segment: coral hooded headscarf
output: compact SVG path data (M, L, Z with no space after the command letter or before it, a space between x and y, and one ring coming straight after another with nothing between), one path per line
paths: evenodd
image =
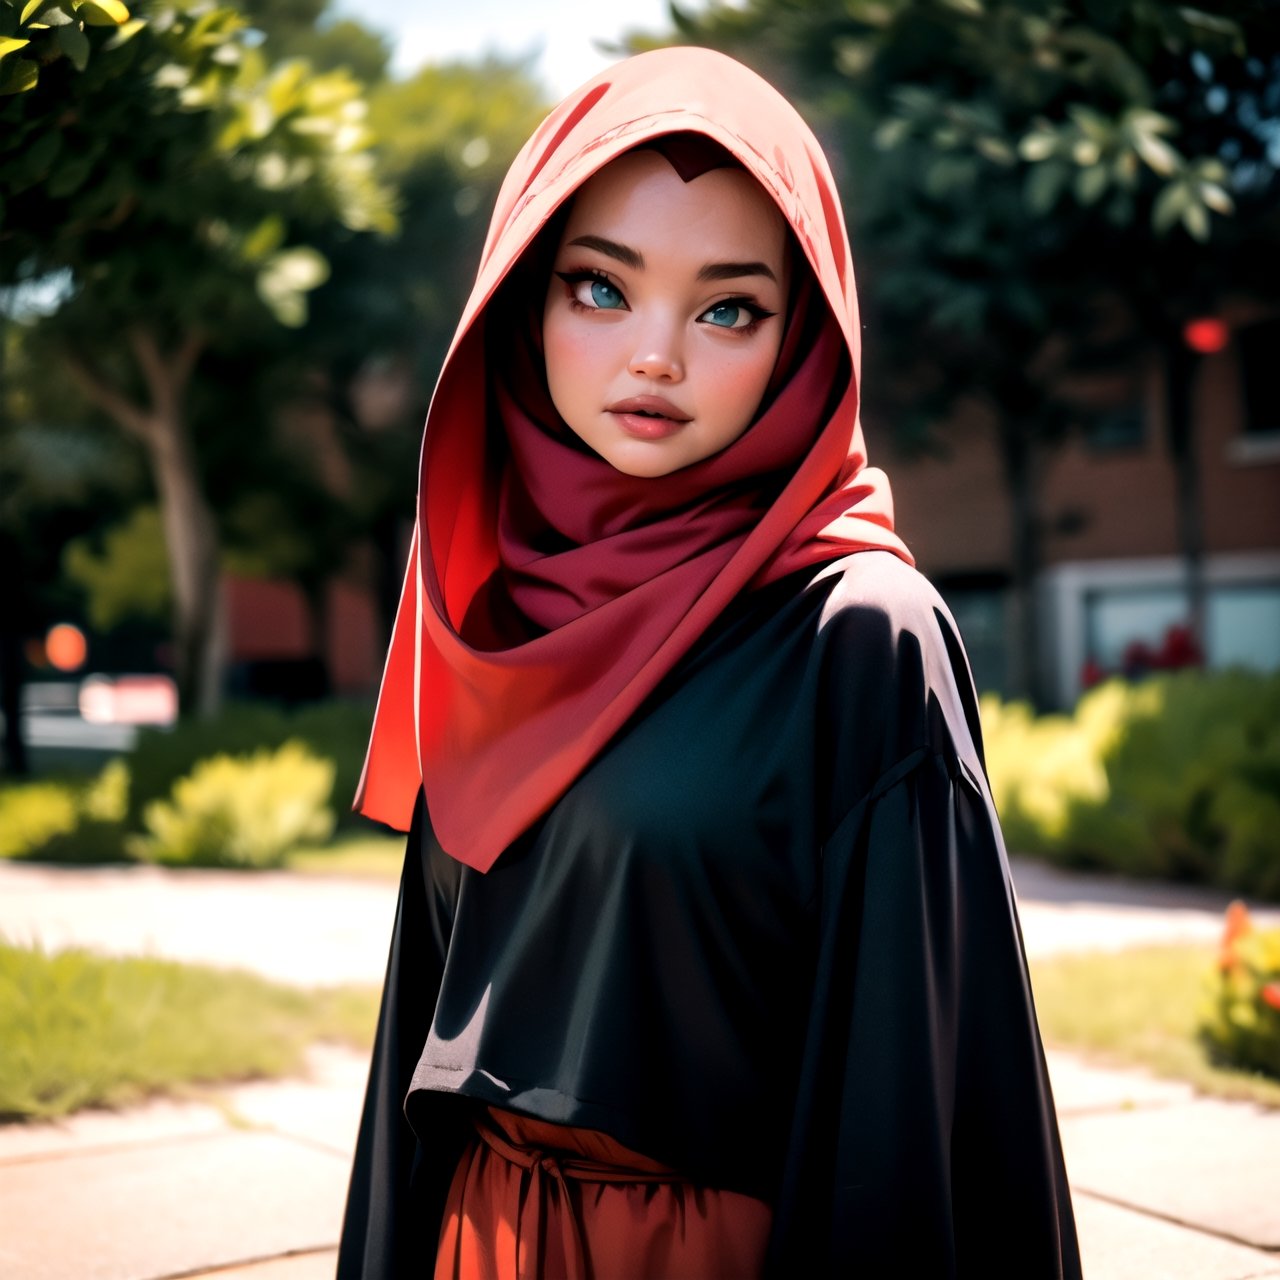
M791 105L755 73L715 51L678 47L639 55L591 79L552 112L516 157L500 191L475 284L441 373L425 427L416 528L355 808L372 818L406 830L421 785L437 840L457 860L483 871L554 803L737 596L801 568L867 549L888 549L911 562L894 530L887 478L867 464L858 417L859 326L851 259L833 179L815 138ZM773 381L750 428L724 451L662 478L627 477L584 448L557 417L539 364L537 334L521 334L520 309L494 302L514 268L568 196L621 153L674 133L702 135L726 150L778 204L809 267L794 295ZM540 315L544 278L531 305Z

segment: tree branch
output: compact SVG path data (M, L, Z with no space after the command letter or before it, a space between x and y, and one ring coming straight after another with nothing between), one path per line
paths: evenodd
M149 392L153 409L161 416L166 416L167 402L172 399L169 374L154 335L149 328L142 325L130 326L127 332L128 341L141 370Z
M169 355L163 353L153 331L144 325L135 325L128 330L128 340L146 381L154 410L158 416L167 420L178 420L181 416L181 400L196 363L205 345L204 335L196 331L188 332Z
M78 356L63 352L67 367L73 379L90 402L107 413L127 432L144 443L152 444L155 434L155 424L148 414L107 382Z
M184 391L196 364L205 346L205 336L197 331L191 331L184 336L173 357L173 368L175 380L175 388L180 395Z

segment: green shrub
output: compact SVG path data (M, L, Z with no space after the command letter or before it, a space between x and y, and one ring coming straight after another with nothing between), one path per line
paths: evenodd
M0 856L12 858L28 856L55 836L75 830L78 820L76 789L73 784L53 781L41 781L7 786L0 790Z
M1207 1047L1216 1059L1280 1079L1280 929L1255 930L1243 903L1236 902L1228 909L1227 924L1212 997L1202 1014L1200 1032Z
M1129 818L1108 803L1111 792L1105 763L1134 707L1134 691L1115 681L1083 698L1074 715L1035 716L1028 704L1004 704L992 696L982 699L982 716L992 788L1008 842L1019 850L1060 854L1064 860L1087 866L1106 861L1096 853L1096 843L1109 848L1133 832L1123 830ZM1097 839L1076 843L1067 837L1083 816L1104 826Z
M273 867L281 865L288 850L296 844L326 840L333 834L334 816L327 803L333 789L334 765L318 757L300 742L290 741L275 750L266 747L244 758L219 755L199 762L189 775L175 782L170 800L153 800L142 813L147 835L130 837L126 846L133 855L148 861L202 866Z
M983 713L993 790L1011 847L1047 855L1066 864L1101 867L1132 874L1209 882L1260 896L1280 897L1280 677L1236 671L1210 675L1189 671L1132 685L1114 680L1084 695L1072 715L1035 717L1025 706L984 699Z
M96 863L123 860L124 820L129 792L129 770L123 760L112 760L90 781L43 781L13 785L0 792L0 856L53 862Z
M168 798L177 780L191 773L200 761L219 755L245 755L264 748L276 748L291 740L302 741L315 755L329 759L334 765L332 795L327 798L345 828L362 822L350 813L350 803L357 786L372 717L371 707L359 702L330 701L306 706L292 713L266 703L231 703L214 718L183 721L169 730L143 730L130 758L132 784L127 825L135 831L143 827L143 815L150 803Z

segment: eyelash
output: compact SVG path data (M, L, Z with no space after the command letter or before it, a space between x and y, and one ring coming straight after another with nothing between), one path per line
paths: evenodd
M599 281L615 289L626 301L624 292L607 273L597 268L585 268L576 270L558 271L553 273L567 285L569 303L576 312L596 312L615 309L593 307L578 300L574 293L574 286L586 281ZM719 300L707 311L724 306L736 306L746 311L751 317L749 323L739 327L711 326L740 337L744 337L754 333L765 320L777 314L764 308L749 298L735 296Z

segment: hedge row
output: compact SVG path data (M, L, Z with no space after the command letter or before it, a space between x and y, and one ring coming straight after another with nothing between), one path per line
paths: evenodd
M234 705L214 720L184 722L169 731L145 730L131 754L111 762L94 778L48 780L0 788L0 856L67 862L101 862L137 859L174 864L266 867L279 865L290 847L327 840L337 824L347 826L358 822L348 808L357 783L370 721L369 707L329 702L292 713L252 704Z
M1111 681L1085 694L1072 714L1036 717L1025 705L985 698L982 709L992 787L1010 849L1043 855L1066 865L1106 869L1133 875L1208 883L1260 898L1280 899L1280 676L1235 671L1211 675L1188 671L1133 684Z
M983 699L984 732L992 786L1010 848L1075 866L1214 884L1261 898L1280 899L1280 675L1183 673L1131 684L1114 680L1085 694L1071 715L1036 716L1023 704ZM271 865L291 842L320 839L334 826L353 824L348 803L356 787L370 720L368 707L334 702L291 713L256 705L234 705L217 718L144 733L132 753L87 782L39 782L0 789L0 856L89 861L134 857L180 862Z

